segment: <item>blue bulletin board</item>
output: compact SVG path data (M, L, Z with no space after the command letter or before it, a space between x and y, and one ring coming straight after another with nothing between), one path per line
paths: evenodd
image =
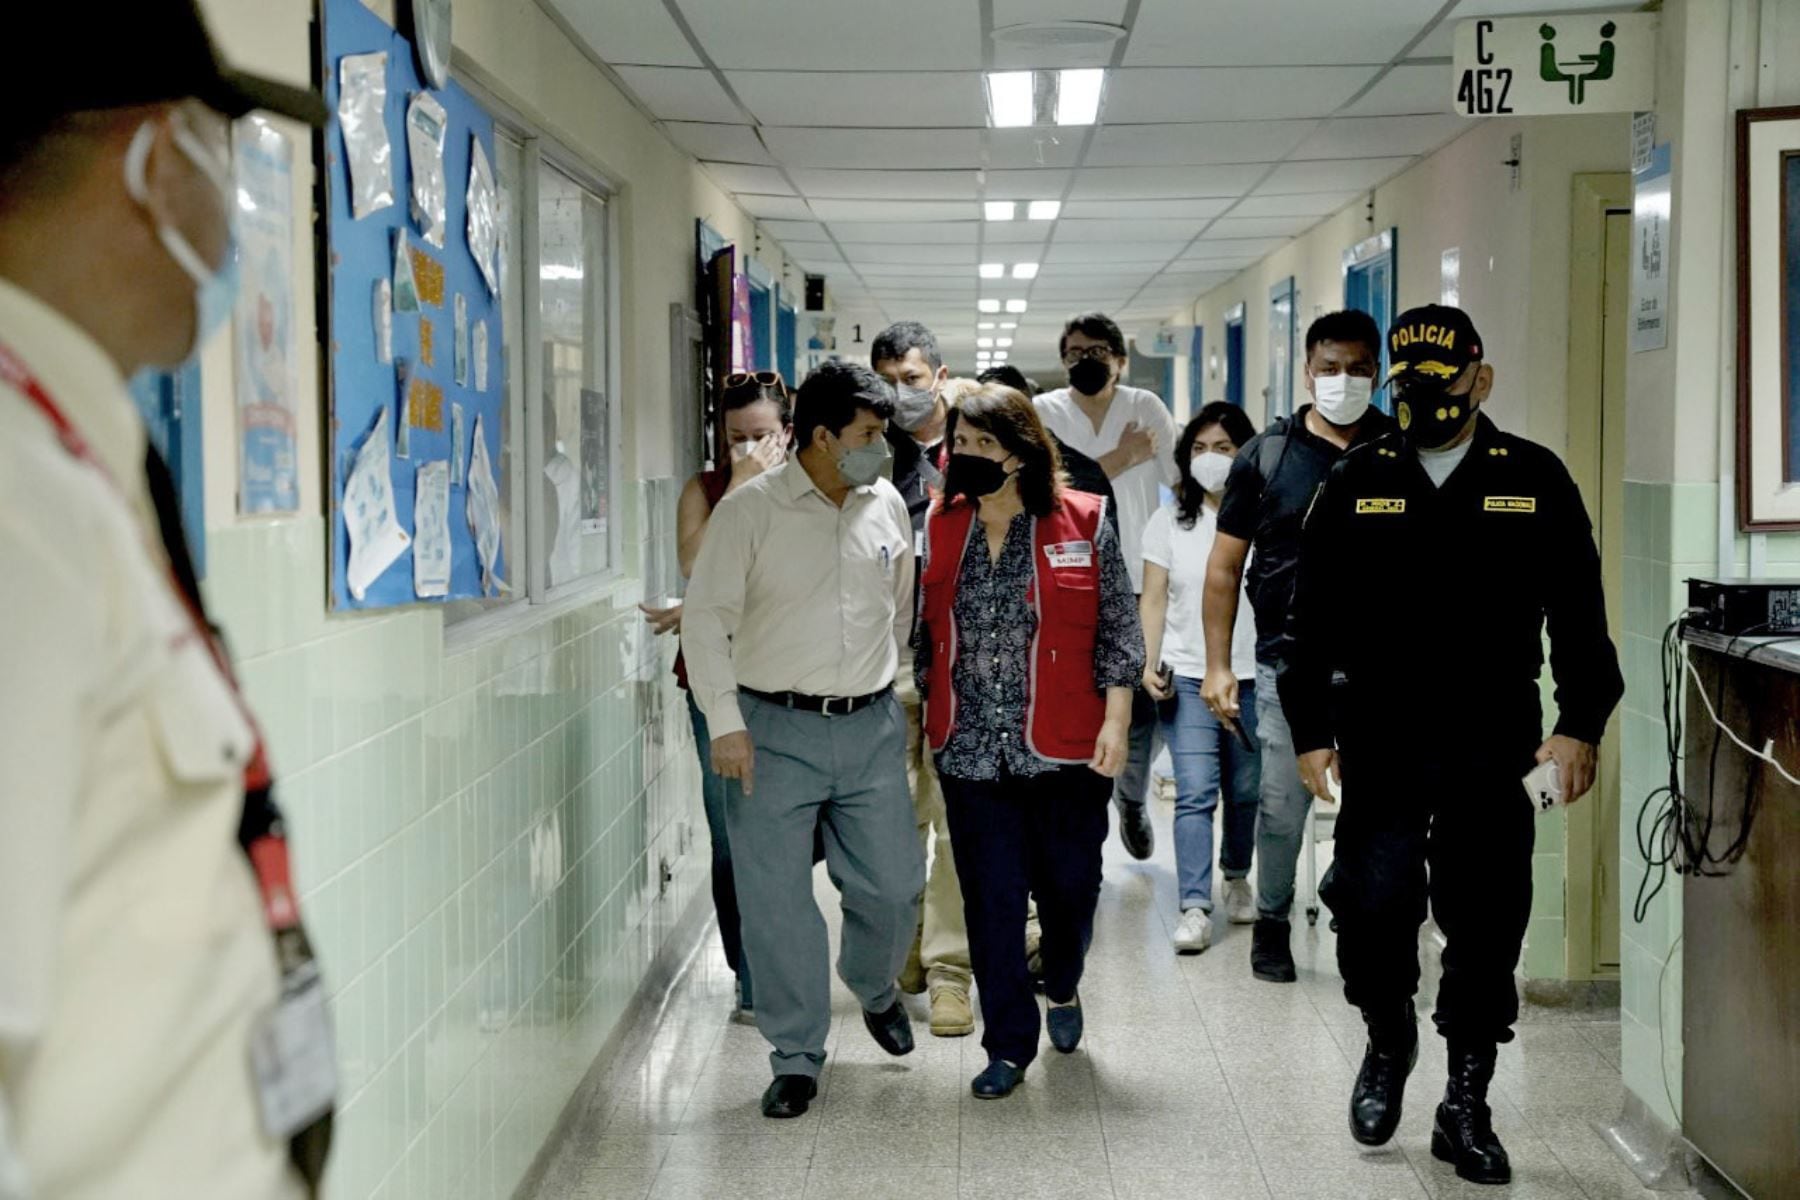
M323 0L323 73L331 121L324 138L327 199L328 346L331 537L330 585L333 610L375 609L484 596L480 562L469 515L469 469L478 416L499 495L507 490L499 474L506 373L502 359L501 306L476 263L466 234L472 139L479 139L494 168L494 121L458 83L429 91L447 114L443 148L446 220L442 248L428 244L410 206L413 184L406 125L407 106L424 85L411 43L357 0ZM360 217L353 216L350 165L340 113L341 59L385 50L385 111L392 203ZM383 411L394 517L412 542L355 597L350 586L350 538L344 496L359 455ZM420 466L461 459L449 472L449 593L425 599L415 594L415 487ZM396 238L404 229L409 247L442 269L443 285L435 304L421 293L419 311L391 313L391 362L380 361L376 310L379 281L394 282ZM464 383L457 382L459 352L455 306L459 296L466 307L468 340L485 321L487 350L485 388L481 388L472 353L463 362ZM402 360L425 389L414 392L413 421L405 431L409 457L399 457L397 443L406 406L402 391ZM509 547L501 542L495 578L509 580ZM454 446L454 405L463 409L462 444ZM433 362L425 363L422 342L429 327ZM441 389L441 405L420 400Z

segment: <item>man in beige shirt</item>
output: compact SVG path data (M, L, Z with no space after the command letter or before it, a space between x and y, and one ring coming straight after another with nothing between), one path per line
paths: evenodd
M229 119L257 107L321 124L326 111L318 95L232 73L218 63L196 9L182 0L145 0L126 6L27 5L8 15L10 45L69 57L55 72L12 71L0 90L0 599L0 1200L298 1200L308 1188L289 1160L287 1133L266 1128L252 1070L253 1029L276 1005L281 977L274 941L239 834L251 778L261 779L256 733L183 598L178 531L165 552L157 515L170 496L148 479L145 432L123 382L136 370L188 359L230 302Z
M830 1028L829 941L812 883L814 829L822 830L828 872L841 893L844 915L839 975L860 1001L871 1036L893 1055L910 1053L914 1038L895 983L913 936L925 872L905 770L906 720L893 690L900 645L910 634L915 570L911 524L904 501L882 474L890 453L884 435L894 391L866 366L833 360L814 371L799 391L793 419L798 451L781 470L764 473L723 499L712 515L684 606L684 647L694 696L708 719L713 767L727 782L727 818L747 955L757 984L756 1023L772 1045L773 1082L762 1099L765 1116L780 1118L804 1114L815 1093Z

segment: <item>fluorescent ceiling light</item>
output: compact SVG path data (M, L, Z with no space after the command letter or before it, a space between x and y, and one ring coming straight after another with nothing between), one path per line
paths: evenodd
M1005 302L1005 312L1013 314L1021 314L1027 311L1027 301L1023 299L1010 299Z
M1018 322L1001 322L997 325L999 329L1008 330L1012 330L1018 328Z
M1056 124L1060 126L1079 125L1092 125L1096 121L1104 78L1104 70L1096 68L1082 69L1066 69L1059 71L1055 113Z
M1016 203L1012 201L991 201L984 201L985 219L991 221L1009 221L1015 219L1016 211Z
M979 277L985 279L992 279L1001 278L1005 270L1005 264L996 262L980 263L978 269Z
M1019 127L1032 125L1034 114L1034 73L1030 71L988 72L986 79L990 126L997 128Z
M999 337L994 340L994 344L998 347L1003 348L1007 348L1013 345L1014 339L1010 337Z
M991 330L995 328L995 323L990 321L986 321L977 323L977 330Z
M998 350L993 352L993 360L997 362L1004 362L1008 360L1009 355L1008 351Z
M997 299L987 299L979 299L977 303L978 311L984 313L998 313L1001 309L1001 302Z
M990 337L977 337L976 344L978 348L987 349L993 347L994 343L994 339Z
M1011 272L1012 278L1022 280L1031 280L1037 276L1039 269L1039 264L1035 262L1020 262L1013 264Z
M1031 220L1055 220L1060 212L1061 202L1054 200L1035 200L1029 202L1027 216Z

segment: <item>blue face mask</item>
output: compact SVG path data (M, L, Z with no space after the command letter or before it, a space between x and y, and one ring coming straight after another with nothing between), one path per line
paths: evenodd
M225 326L233 312L239 284L238 248L235 227L229 229L223 260L216 269L208 266L184 233L158 220L156 234L167 252L195 284L195 335L186 357L192 358L213 334ZM227 221L231 223L235 209L229 166L223 162L177 117L173 130L174 145L216 186ZM155 136L154 124L147 121L136 133L125 158L125 175L129 194L139 203L147 205L146 162Z

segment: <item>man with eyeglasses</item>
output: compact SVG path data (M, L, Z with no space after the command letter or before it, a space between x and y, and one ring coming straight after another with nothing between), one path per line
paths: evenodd
M1107 315L1096 312L1077 315L1065 322L1058 349L1070 384L1035 398L1040 419L1059 441L1096 460L1113 487L1122 549L1134 591L1142 591L1142 534L1160 502L1160 487L1174 485L1178 477L1172 451L1180 430L1171 411L1155 393L1121 383L1128 362L1125 338L1119 326ZM1145 804L1157 727L1155 704L1141 687L1135 692L1127 763L1115 782L1113 800L1119 814L1120 839L1130 854L1142 861L1154 852L1154 835Z
M1243 699L1254 705L1263 767L1256 836L1257 906L1250 958L1254 977L1269 982L1294 982L1297 976L1290 943L1295 877L1312 796L1300 774L1292 736L1277 693L1277 675L1290 644L1287 630L1305 513L1330 470L1351 448L1388 433L1393 422L1370 404L1381 351L1381 333L1369 314L1350 309L1321 316L1307 329L1305 384L1314 401L1289 417L1276 416L1235 458L1218 515L1218 531L1208 563L1202 610L1208 666L1201 694L1214 715L1235 728ZM1252 697L1242 697L1230 657L1234 625L1247 561L1249 594L1257 620L1256 675Z

